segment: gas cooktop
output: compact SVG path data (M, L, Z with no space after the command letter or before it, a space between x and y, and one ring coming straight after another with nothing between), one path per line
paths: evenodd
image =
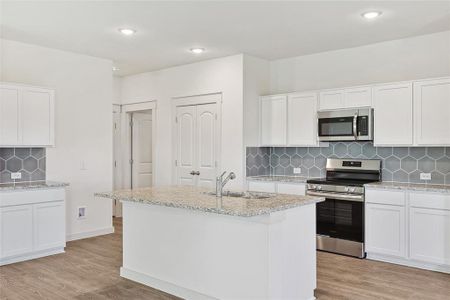
M350 186L363 186L364 184L379 181L377 180L355 180L337 179L318 178L314 179L307 180L307 183L316 184L329 185Z

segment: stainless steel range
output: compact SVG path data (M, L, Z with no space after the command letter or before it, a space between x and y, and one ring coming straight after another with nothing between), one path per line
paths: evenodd
M320 179L312 179L307 181L307 195L320 196L325 197L326 201L317 204L316 208L317 212L317 249L320 250L363 258L365 257L364 240L364 184L381 180L381 160L335 159L327 159L326 170L326 178Z

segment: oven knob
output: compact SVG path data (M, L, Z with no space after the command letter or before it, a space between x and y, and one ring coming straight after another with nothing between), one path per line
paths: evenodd
M316 186L316 190L320 190L318 191L322 190L322 186Z
M356 189L353 187L348 190L352 193L354 193Z

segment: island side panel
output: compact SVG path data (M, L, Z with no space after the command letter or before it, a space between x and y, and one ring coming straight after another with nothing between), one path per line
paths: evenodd
M249 218L228 216L183 209L158 206L124 201L124 224L123 231L124 240L122 276L132 279L187 299L213 298L224 299L280 299L275 295L312 294L313 288L308 287L308 291L303 291L305 282L315 281L315 264L313 271L307 264L298 267L298 261L304 254L294 252L305 247L309 249L310 241L307 246L301 246L305 238L298 230L307 233L309 240L314 240L315 233L313 229L293 229L292 226L314 225L307 222L306 216L316 205L310 205L272 214ZM302 274L308 276L314 272L314 279L304 280ZM289 271L292 260L296 265L295 270ZM312 258L315 263L315 253ZM289 279L290 275L297 277Z
M314 299L314 290L316 287L316 204L311 204L284 211L285 219L283 222L275 223L269 228L269 274L270 278L269 299ZM273 218L277 214L272 214Z

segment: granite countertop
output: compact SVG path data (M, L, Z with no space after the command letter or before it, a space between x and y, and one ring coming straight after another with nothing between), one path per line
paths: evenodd
M208 189L185 186L168 186L164 187L159 187L145 188L133 190L125 190L101 193L96 193L94 196L108 198L115 200L127 201L178 208L242 217L249 217L268 214L275 212L324 201L326 199L319 197L273 194L265 194L270 196L269 198L259 199L248 199L240 197L232 197L224 196L222 199L222 206L218 209L216 201L216 197L207 193L212 191Z
M365 184L365 187L371 188L382 189L395 189L400 190L421 191L431 192L450 193L450 185L423 184L408 183L388 182L375 182L373 183Z
M69 186L69 183L52 181L33 181L31 182L27 182L5 183L0 183L0 192L6 191L23 190L47 189L50 188L57 188Z
M260 181L277 182L298 183L306 183L306 180L311 179L313 178L307 178L309 177L299 176L293 176L273 175L262 175L258 176L251 176L247 177L247 180L252 181Z

